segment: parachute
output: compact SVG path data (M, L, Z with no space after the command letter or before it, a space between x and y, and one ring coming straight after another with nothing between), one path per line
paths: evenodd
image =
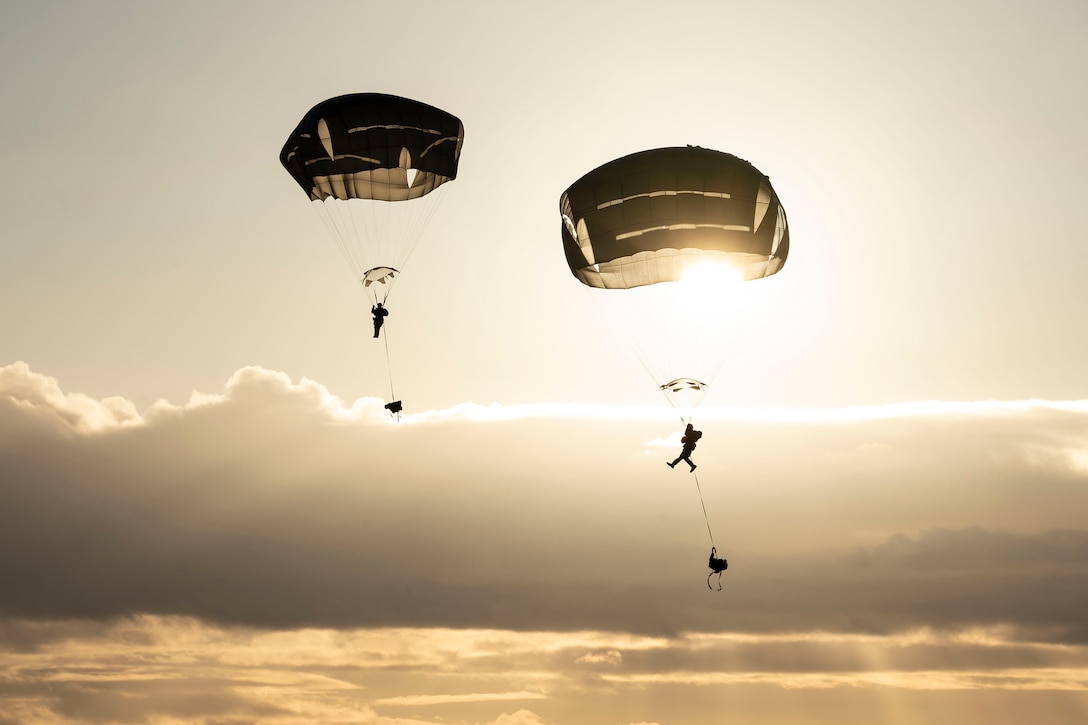
M730 154L693 146L650 149L613 160L582 176L560 196L561 231L566 259L572 274L587 287L603 290L598 302L612 310L612 318L632 342L644 366L671 404L689 414L699 404L725 359L730 339L752 308L753 282L777 273L785 263L790 246L786 214L768 178L748 162Z
M456 178L464 134L462 121L445 111L411 99L377 93L358 93L331 98L313 107L290 134L280 153L280 161L319 211L354 274L374 304L386 301L396 280L416 246L437 205L443 185Z
M775 275L785 263L790 246L786 213L768 178L748 162L733 155L699 147L687 146L655 149L631 154L600 166L577 180L560 197L561 232L566 259L572 275L589 288L630 342L656 385L688 424L681 456L667 465L671 468L685 459L694 478L711 543L710 576L725 571L726 559L717 557L714 539L691 453L702 434L692 428L690 419L723 363L734 333L744 325L760 295L751 293L758 280Z
M446 183L456 178L464 134L463 123L450 113L412 99L377 93L358 93L331 98L314 106L291 132L279 155L282 164L312 202L371 303L372 311L379 305L384 305L435 211ZM378 337L379 322L376 315L374 337ZM390 370L390 395L395 397ZM388 359L388 329L386 324L386 354ZM395 412L400 412L399 401L394 401Z

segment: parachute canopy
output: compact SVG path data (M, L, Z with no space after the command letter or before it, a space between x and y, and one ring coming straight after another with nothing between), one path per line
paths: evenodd
M657 148L632 154L601 165L572 184L560 197L561 231L566 260L573 275L590 289L595 305L629 342L654 382L671 404L689 415L701 401L728 354L735 350L737 333L759 320L758 303L767 285L753 282L777 273L785 263L790 243L785 212L768 178L748 162L733 155L696 146Z
M378 93L360 93L336 97L319 103L309 110L291 133L279 154L281 162L310 200L372 303L385 301L439 204L441 187L456 178L464 134L463 123L454 115L416 100Z
M681 279L689 268L704 261L726 261L746 281L773 275L783 266L788 253L789 239L785 213L767 177L748 162L730 154L693 146L656 149L635 153L604 164L576 181L561 196L562 235L567 262L574 276L588 286L609 289L625 289Z
M288 138L280 154L281 162L311 200L338 199L371 199L385 201L401 201L426 195L442 184L455 178L464 134L463 125L457 117L427 104L401 97L376 93L359 93L332 98L316 105L306 114Z

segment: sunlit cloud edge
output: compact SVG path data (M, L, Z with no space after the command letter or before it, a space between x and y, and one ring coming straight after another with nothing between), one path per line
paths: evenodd
M505 693L481 693L430 695L409 695L384 698L374 700L371 704L375 706L413 706L500 701L538 700L547 698L543 692L518 691Z
M241 367L225 383L223 392L209 393L194 390L186 403L178 405L161 398L141 415L132 402L116 395L98 400L84 394L63 391L58 380L32 371L24 361L0 367L0 399L8 399L18 408L50 411L77 432L97 433L149 424L159 418L182 415L195 410L225 404L238 397L247 386L263 388L266 392L305 400L316 414L334 422L346 424L397 424L384 408L385 401L379 398L359 398L347 404L320 383L305 377L294 383L288 374L258 366ZM923 400L881 404L806 408L747 408L732 406L709 406L697 410L699 420L802 424L868 421L900 418L1022 415L1036 410L1088 414L1088 400L1061 401L1034 399L1006 401L993 399L970 401ZM445 408L402 413L398 423L410 425L449 422L488 422L551 418L558 419L614 421L673 421L679 413L666 405L621 405L571 401L509 404L464 402Z
M750 684L774 685L786 689L828 689L850 687L889 687L898 689L938 691L987 689L1029 691L1088 691L1088 669L1078 668L1008 668L980 670L859 671L828 673L759 672L699 672L679 671L649 674L602 674L600 679L615 684L644 686L656 685L716 686Z
M1061 691L1088 692L1088 669L1080 662L1064 666L1047 664L947 669L939 666L914 669L880 667L819 671L673 669L657 672L619 672L614 669L626 660L619 651L673 650L692 653L720 644L825 643L863 649L952 644L1008 646L1003 634L1012 631L998 627L945 633L924 628L895 635L838 634L830 632L761 634L687 633L671 638L651 638L595 632L519 632L491 629L442 629L380 628L341 632L307 629L272 634L246 629L227 631L191 618L144 615L83 632L89 639L67 636L23 653L11 652L0 658L0 678L10 682L113 683L173 679L179 669L200 662L207 677L243 688L300 688L327 693L355 689L349 678L337 677L338 670L417 668L435 673L463 667L465 655L485 658L561 652L602 682L633 687L762 685L793 689L887 688L921 691L978 690ZM502 691L393 696L373 700L371 706L423 706L481 702L549 699L549 689L564 686L558 680L541 689L518 688ZM585 646L609 648L606 657L574 656ZM540 683L546 673L521 668L516 673ZM79 663L68 671L54 670L50 665L59 661ZM305 646L316 658L302 656L290 642ZM1053 645L1016 643L1017 647L1053 649ZM67 628L59 623L34 625L39 629ZM1081 647L1060 646L1074 653L1084 651Z

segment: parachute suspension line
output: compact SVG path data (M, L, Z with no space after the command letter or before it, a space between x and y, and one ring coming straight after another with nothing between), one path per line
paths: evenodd
M642 349L637 346L632 342L631 344L637 357L642 365L647 374L655 384L660 385L660 383L655 376Z
M352 272L355 281L360 281L366 269L356 244L351 240L358 239L357 220L351 209L352 202L333 199L311 202L311 207L322 222L343 257L347 262Z
M338 215L334 215L326 206L329 202L323 201L314 201L309 205L323 225L341 253L350 263L354 273L354 262L351 258L349 249L346 245L345 238L345 233L340 227Z
M698 494L704 515L704 520L705 520L712 548L716 548L705 506L697 474L696 475L693 470L692 474L695 480Z
M648 350L637 337L623 332L623 324L620 319L622 315L617 313L615 309L605 306L606 316L610 328L621 340L626 338L626 342L632 352L643 368L650 381L664 394L662 384L668 378L663 378L653 364L654 350ZM691 422L691 416L685 419L684 414L685 407L678 406L676 400L665 393L666 400L678 415L680 422L685 425ZM671 370L674 374L678 372L675 366L671 366ZM592 295L601 290L592 290L588 293ZM714 371L721 367L720 363ZM693 405L687 410L694 409Z
M650 365L645 352L642 348L632 342L631 346L647 375L657 387L661 388L661 380L655 375L651 365ZM693 416L689 415L689 417L685 419L683 412L669 396L665 395L667 401L677 414L682 425L686 425L692 422Z
M392 369L390 360L388 328L388 323L382 324L382 326L385 351L390 390L390 402L396 401L393 382Z
M356 281L361 281L365 272L376 266L389 266L401 273L420 242L444 195L445 189L443 185L425 196L402 202L393 202L370 199L357 199L345 200L333 198L312 201L310 205L349 266Z
M367 260L362 270L377 266L390 266L403 273L408 262L422 238L443 191L441 187L424 196L402 201L366 200L358 206L359 210L356 215L357 224L361 228L356 237L361 253Z
M648 360L644 351L632 341L631 346L651 381L660 389L661 381L655 374ZM672 400L665 396L671 406L680 414ZM687 424L685 422L681 413L680 418L681 422Z
M401 214L399 220L401 225L396 232L396 238L400 240L402 263L398 270L403 273L403 268L423 238L430 223L445 195L446 188L444 184L429 193L416 199L399 203L415 205L411 214ZM392 227L393 223L389 223L387 227Z

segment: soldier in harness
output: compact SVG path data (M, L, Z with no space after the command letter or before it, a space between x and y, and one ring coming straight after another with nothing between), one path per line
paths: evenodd
M373 306L371 311L373 319L374 332L373 337L378 338L384 322L384 318L389 315L389 311L385 308L381 302L379 302Z
M694 429L692 424L688 422L684 435L681 439L683 446L681 454L676 459L666 464L671 468L674 468L676 464L682 460L687 462L690 467L690 471L694 471L697 466L691 460L690 456L696 447L697 441L702 437L702 432Z

